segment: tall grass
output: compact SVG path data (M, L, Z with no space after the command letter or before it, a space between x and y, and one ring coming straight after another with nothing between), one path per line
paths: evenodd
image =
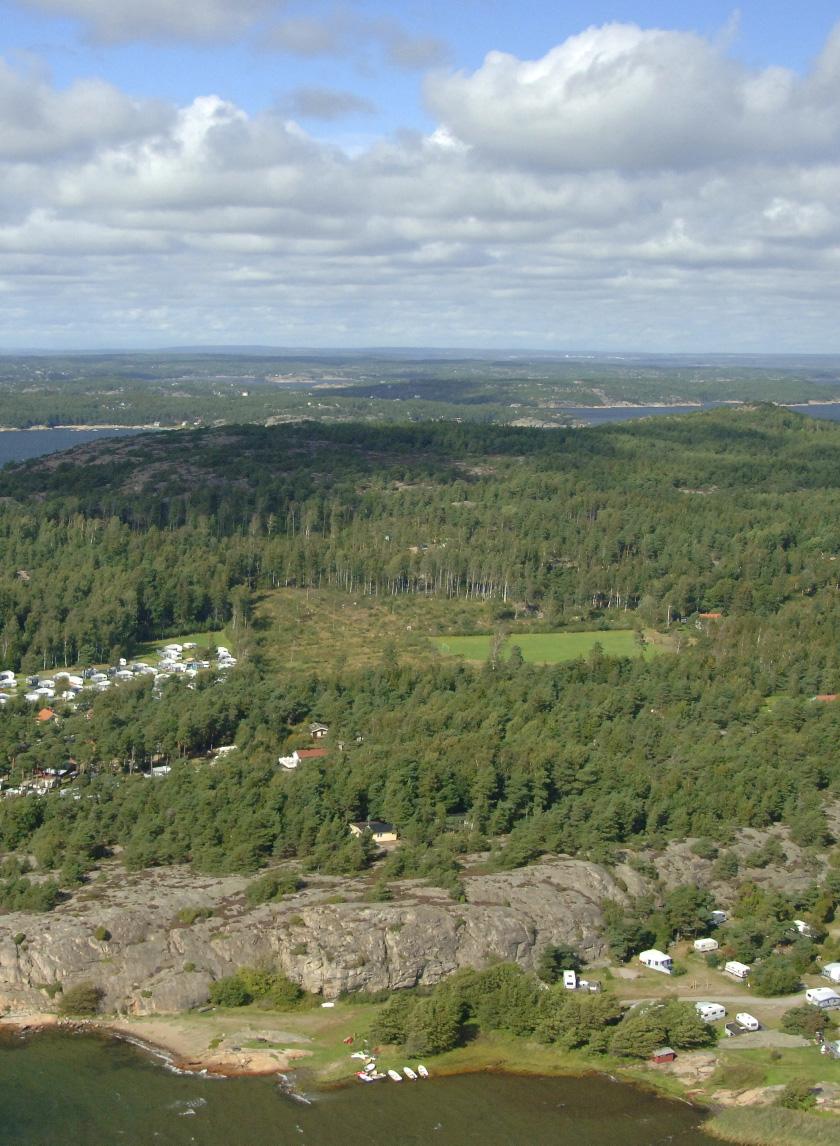
M840 1115L818 1115L776 1107L727 1108L704 1124L703 1131L716 1138L743 1146L837 1146L840 1141Z

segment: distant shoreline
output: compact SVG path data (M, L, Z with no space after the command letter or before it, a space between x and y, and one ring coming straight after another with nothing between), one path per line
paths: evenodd
M178 428L176 427L144 424L143 425L103 424L64 424L60 425L36 425L24 427L6 426L0 426L0 433L13 432L32 432L67 431L82 432L120 430L151 431L158 431Z

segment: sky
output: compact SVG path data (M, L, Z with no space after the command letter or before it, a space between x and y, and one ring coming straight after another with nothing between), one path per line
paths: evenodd
M673 352L840 353L840 8L811 0L797 6L745 0L737 8L717 0L580 2L553 0L0 0L0 350L263 345L281 347L425 347Z

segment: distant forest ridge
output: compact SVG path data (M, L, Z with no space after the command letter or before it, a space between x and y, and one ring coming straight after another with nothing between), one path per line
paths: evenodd
M389 422L450 419L552 427L572 423L579 407L745 401L801 402L840 401L840 356L736 356L577 354L403 350L287 352L258 348L236 350L186 349L159 352L74 354L24 354L0 356L0 397L3 426L22 428L44 425L191 425L298 420Z

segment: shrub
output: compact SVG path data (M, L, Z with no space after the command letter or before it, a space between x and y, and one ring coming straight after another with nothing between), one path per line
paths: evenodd
M781 1021L781 1028L784 1032L808 1038L813 1038L834 1024L831 1016L817 1008L808 1004L804 1004L787 1010L783 1015Z
M233 975L218 980L210 987L210 999L216 1006L237 1007L257 1002L277 1010L290 1010L305 1002L311 1001L315 996L307 996L298 985L276 970L264 967L242 967Z
M211 985L209 995L210 1001L216 1005L226 1007L236 1007L245 1006L254 1000L248 992L238 975L233 975L218 980Z
M285 896L293 894L305 887L305 882L296 873L271 872L251 882L246 889L245 894L246 902L252 906L282 900Z
M189 906L181 909L177 914L177 921L183 924L190 926L200 919L205 919L213 916L214 912L213 907L203 906Z
M795 964L789 957L782 955L772 955L752 969L750 977L750 985L758 996L775 996L788 994L797 990L800 984L800 973Z
M94 938L98 941L103 942L111 939L111 932L103 925L99 925L94 932Z
M778 1100L779 1105L788 1109L809 1109L815 1105L816 1099L810 1084L806 1079L792 1079L785 1087Z
M63 1015L80 1015L85 1016L97 1014L105 992L99 987L89 982L84 982L64 991L58 1005L59 1012Z
M193 973L196 969L196 965L193 961L189 961L184 964L183 969L184 973Z
M366 902L387 902L393 899L393 893L386 880L378 880L366 890L363 897Z
M719 855L719 849L713 841L707 838L702 838L695 841L690 850L695 855L702 859L713 860Z

